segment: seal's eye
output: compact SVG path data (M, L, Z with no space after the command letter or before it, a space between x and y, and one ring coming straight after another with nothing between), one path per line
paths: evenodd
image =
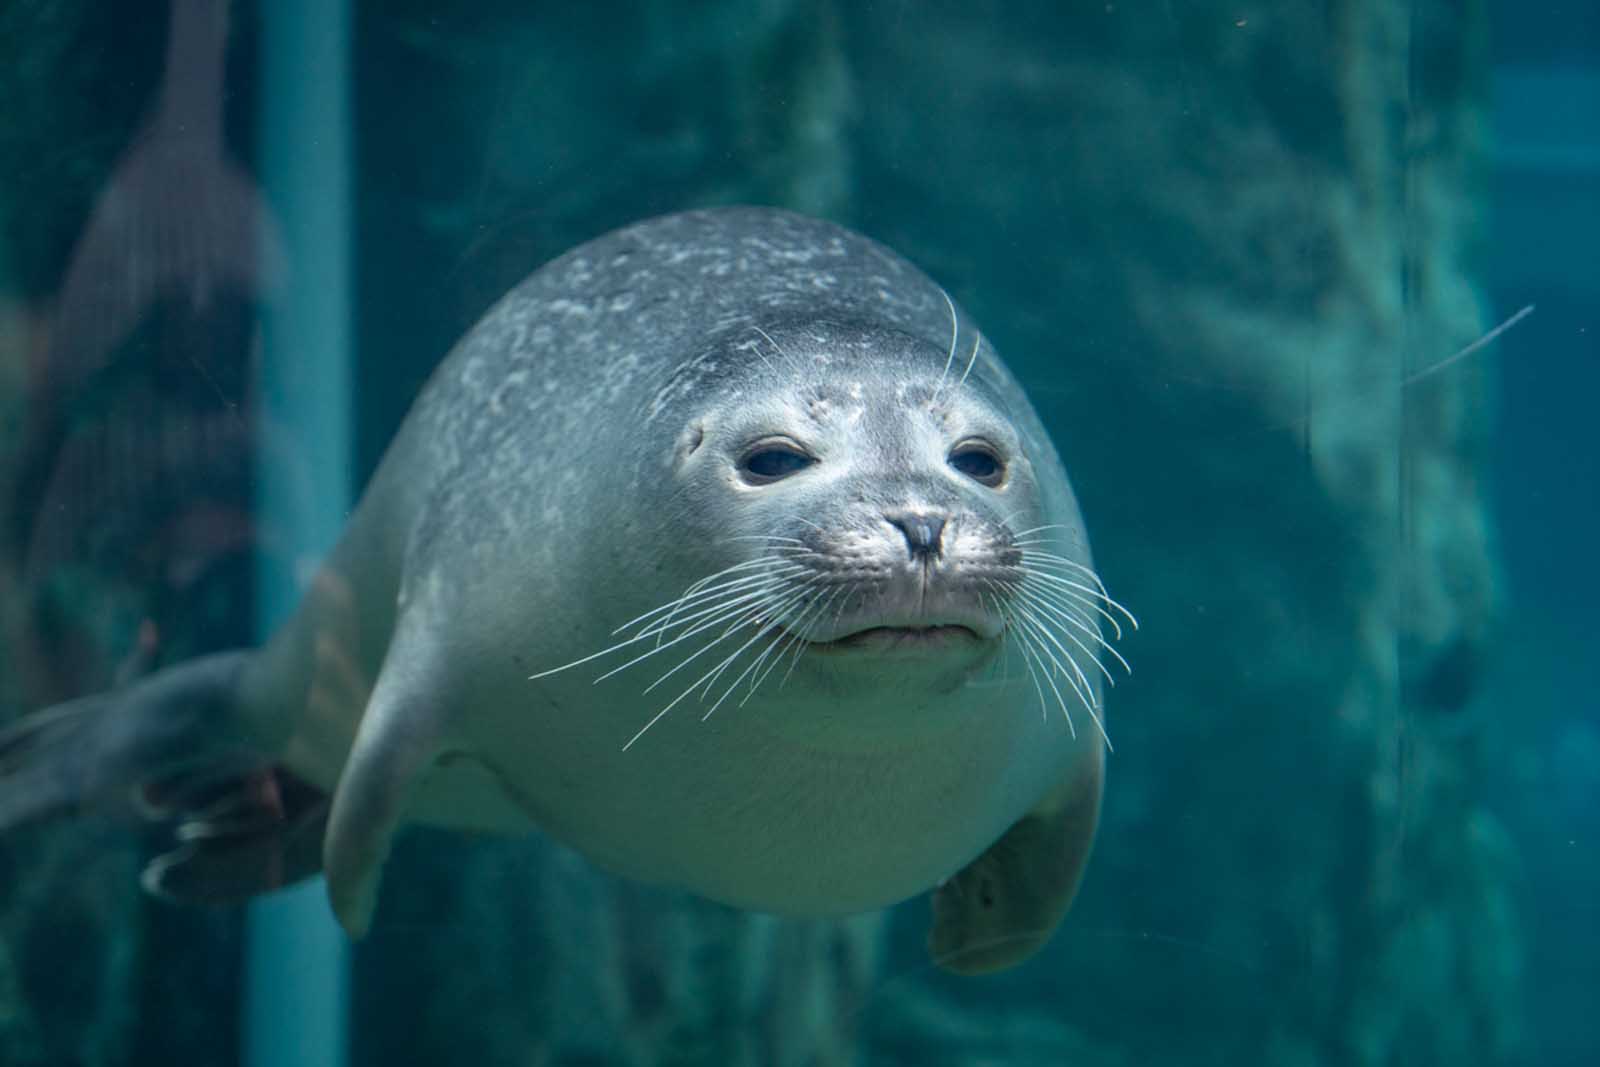
M982 442L970 441L957 445L948 458L948 462L954 469L980 483L991 488L999 486L1005 478L1005 465L992 447Z
M786 478L812 465L816 460L789 442L777 441L767 441L757 445L744 456L739 465L740 473L748 484L765 484Z

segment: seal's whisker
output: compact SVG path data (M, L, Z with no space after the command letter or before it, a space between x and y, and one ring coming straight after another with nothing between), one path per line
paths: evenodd
M774 606L764 612L759 607L757 616L750 620L750 625L756 625L763 634L775 628L781 629L785 620L808 599L807 594L819 579L814 578L797 586L793 586L774 601ZM702 691L702 698L708 696L717 683L723 670L732 663L731 658L722 663L717 671L707 682ZM741 672L741 677L748 672ZM763 613L769 617L763 618ZM738 683L737 678L733 685Z
M1090 587L1066 575L1047 569L1054 565L1049 559L1037 559L1032 553L1024 553L1023 565L1030 578L1050 583L1084 604L1092 607L1111 622L1119 639L1123 634L1117 620L1111 617L1105 609L1114 610L1136 630L1140 627L1137 620L1130 610L1110 596L1092 571L1088 572L1096 584Z
M776 652L759 674L752 678L748 693L740 702L740 707L745 704L792 647L798 652L805 642L804 634L813 621L831 600L831 595L827 598L810 600L791 626L786 620L782 626L784 633L781 646L776 643L763 653L763 659L776 647Z
M1115 648L1108 642L1093 623L1070 606L1056 603L1045 594L1049 591L1031 588L1025 580L1017 592L1036 607L1046 611L1070 626L1083 632L1100 648L1116 659L1126 673L1131 674L1131 667ZM1092 649L1088 648L1076 635L1069 633L1065 635L1081 648L1095 663L1106 677L1109 684L1115 686L1115 680Z
M759 576L764 577L769 575L769 568L772 564L768 557L758 557L703 578L689 585L679 597L680 602L704 592L725 588L730 584L741 580L749 576L736 572L745 571L753 571Z
M796 572L788 570L779 571L775 569L773 573L744 581L733 588L722 589L696 598L692 603L680 606L694 607L693 611L681 616L671 615L652 623L639 633L640 637L654 635L659 638L668 631L735 603L743 603L761 596L770 588L780 587Z
M1009 649L1013 641L1018 644L1024 666L1039 698L1042 721L1048 722L1048 703L1045 699L1032 662L1026 648L1027 636L1007 609L1007 603L999 586L991 580L985 580L984 584L990 588L993 594L997 612L1002 619L1003 635L1012 639L1004 643L1005 654L1009 656ZM1006 583L1008 587L1013 583Z
M782 584L778 579L772 579L694 606L694 610L667 620L658 625L653 624L638 634L635 639L655 638L655 647L646 656L671 646L683 639L716 624L718 618L757 603ZM672 629L688 627L669 639L667 635Z
M723 671L729 663L764 636L767 631L764 627L757 630L756 634L733 651L720 663L712 668L681 692L651 718L622 748L626 751L670 710L699 688L709 678L713 677ZM674 668L668 674L674 673L701 653L697 652ZM650 687L651 689L665 679L665 675ZM712 645L726 638L726 633ZM709 644L706 648L714 647Z
M800 593L793 593L781 599L775 604L759 603L748 610L737 610L730 613L738 616L723 632L710 642L688 656L658 678L642 691L647 694L691 662L723 641L743 627L758 621L765 615L787 606L789 599L799 597ZM716 622L720 622L728 616L724 615L717 618ZM712 624L703 624L699 629L703 630Z
M850 599L859 590L860 582L850 582L844 587L846 590L845 596L840 600L839 607L834 619L835 627L839 624L846 609L849 605Z
M774 667L782 661L784 655L792 644L800 639L795 628L781 624L775 624L773 628L777 631L773 641L768 644L754 664L755 671L751 676L745 696L741 698L738 706L743 707L754 695ZM800 617L801 622L814 610L814 604L806 606Z
M730 603L717 605L696 614L707 616L697 624L668 640L660 642L645 652L615 667L594 679L595 685L636 664L703 632L715 628L731 618L749 613L758 614L768 593L766 587L751 592ZM733 628L737 627L740 622L734 621Z
M1038 526L1015 532L1014 537L1019 538L1029 537L1034 534L1053 529L1070 529L1069 525L1058 523L1052 523ZM1059 543L1060 539L1048 539Z
M991 615L1000 620L1003 631L1006 624L1006 617L1001 604L1001 596L992 580L982 579L982 583L989 591L986 597L983 592L979 592L979 601L986 615ZM1003 684L1010 679L1009 664L1010 642L1001 641L1001 659L999 664L991 666L991 675L997 672L1000 677L982 684L991 685ZM970 681L968 685L978 684Z
M1032 562L1063 568L1079 574L1093 582L1102 593L1108 592L1103 582L1093 569L1078 561L1056 553L1043 551L1025 551L1024 556Z
M1024 566L1030 569L1045 568L1058 572L1062 571L1081 576L1093 584L1093 588L1078 587L1083 592L1100 600L1118 612L1135 629L1140 628L1137 619L1130 610L1110 596L1107 587L1096 571L1077 561L1048 552L1023 550ZM1067 574L1059 574L1060 581L1071 581Z
M1015 607L1021 617L1031 626L1043 652L1048 656L1055 671L1059 671L1067 679L1082 703L1087 707L1093 704L1093 684L1070 651L1061 644L1050 627L1029 607L1019 604ZM1063 658L1070 671L1063 666Z
M772 639L751 663L732 680L717 699L700 718L702 722L708 721L711 716L727 699L740 683L764 662L773 649L783 638L785 632L780 621L775 620L761 629L753 640L757 640L771 633ZM707 695L721 672L720 668L716 675L708 683L705 691ZM724 667L732 660L724 660Z
M1041 646L1036 646L1038 651L1050 659L1054 670L1060 670L1083 706L1089 713L1109 751L1114 750L1099 713L1097 702L1091 699L1092 691L1087 678L1070 655L1066 658L1072 664L1076 677L1062 670L1054 655ZM1076 733L1070 714L1067 710L1064 698L1054 683L1052 674L1046 674L1046 681L1055 692L1067 719L1072 737L1076 740ZM1048 636L1048 630L1043 628L1024 608L1018 610L1026 625L1036 628L1036 641L1038 630Z
M763 631L761 636L776 631L772 639L757 657L730 683L721 696L702 717L702 722L707 720L738 686L743 679L753 675L785 639L794 635L785 625L786 619L794 614L792 609L782 618L774 619ZM749 690L739 703L741 707L752 697L761 678L766 677L764 672L752 679ZM805 604L800 610L800 618L804 619L814 608L814 602Z
M1033 509L1028 506L1023 506L1008 513L996 524L1014 538L1027 536L1039 529L1048 528L1044 527L1033 530L1026 530L1016 533L1010 533L1010 528L1013 521Z
M792 638L788 646L779 650L778 655L756 683L758 686L786 654L790 654L789 666L780 680L778 687L782 690L792 675L809 640L806 634L825 613L827 609L846 587L838 585L826 598L818 602L815 610L801 620L800 624L792 628Z
M965 382L973 369L982 339L982 334L980 330L975 337L972 351L963 374L957 383L956 388L959 389Z
M746 578L758 579L771 577L773 565L770 559L761 558L734 565L691 584L676 598L646 612L613 629L612 635L619 634L657 615L671 611L702 595L713 595ZM708 588L712 582L736 572L745 570L756 571L754 575L730 578L712 588Z
M693 594L685 594L676 601L657 610L666 610L667 614L649 622L639 631L640 635L661 634L686 621L678 614L688 608L693 608L697 613L707 606L744 596L754 589L759 589L771 583L780 583L792 576L803 572L804 568L797 565L770 565L766 572L742 576L738 579L720 584L714 588L708 588Z
M951 337L945 365L943 371L930 400L930 406L937 403L952 366L959 334L959 321L953 302L941 286L940 293L947 305L951 322Z
M793 673L808 640L805 636L805 631L801 629L797 635L799 638L793 646L790 664L779 684L780 690L784 687ZM855 582L847 585L837 586L832 594L820 604L816 617L820 619L834 599L842 594L845 601L854 589ZM807 627L814 625L807 622Z
M1041 546L1056 546L1069 547L1075 549L1081 549L1081 542L1069 542L1060 538L1051 538L1019 535L1020 539L1012 541L1012 547L1024 549L1037 549ZM1057 557L1059 558L1070 559L1070 557Z
M767 575L750 587L742 588L737 596L701 607L676 621L648 627L634 635L589 655L564 665L530 676L530 680L588 662L654 637L657 644L646 652L595 679L596 683L693 635L716 625L725 618L742 610L745 606L766 596L770 589L784 584L784 579ZM666 630L674 626L687 625L701 619L698 624L666 641L661 640Z
M752 324L752 328L773 347L780 356L787 358L787 354L783 350L771 337L767 332L758 325ZM777 370L757 346L756 351L770 372L776 376Z
M1076 635L1069 630L1062 630L1061 635L1081 650L1089 659L1106 679L1109 685L1115 687L1115 678L1095 653ZM1046 620L1040 616L1040 612L1055 613L1053 606L1025 588L1018 590L1018 597L1028 602L1040 624L1044 625ZM1054 628L1045 626L1045 634L1058 649L1071 660L1075 668L1078 669L1076 658L1056 640ZM1072 624L1082 626L1081 621L1069 619ZM1111 654L1116 655L1114 648Z
M1045 670L1043 658L1021 617L1013 610L1014 631L1018 636L1020 650L1029 664L1030 674L1033 678L1036 689L1040 689L1040 674L1053 692L1066 720L1071 738L1076 739L1075 725L1064 698L1055 684L1050 672ZM1040 690L1041 709L1047 714L1048 703Z
M1115 638L1119 640L1123 639L1123 630L1119 621L1102 604L1107 598L1100 597L1095 591L1060 576L1033 570L1027 574L1026 581L1036 588L1045 587L1053 597L1071 601L1074 607L1078 605L1087 608L1106 620L1111 627Z

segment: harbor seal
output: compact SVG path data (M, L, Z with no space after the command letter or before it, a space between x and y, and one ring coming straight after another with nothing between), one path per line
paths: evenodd
M897 254L845 228L772 208L725 208L658 217L592 240L539 269L496 304L442 362L415 403L299 611L262 649L209 656L23 719L0 737L0 827L133 797L145 814L178 820L180 847L146 869L146 887L179 898L234 899L325 870L332 908L353 937L369 929L390 844L406 822L514 833L541 830L615 873L745 908L804 916L875 910L937 886L930 949L941 965L962 973L1006 968L1037 950L1065 914L1088 858L1098 814L1106 747L1100 688L1121 661L1104 634L1133 621L1096 576L1079 508L1060 459L1022 390L977 328L940 287Z

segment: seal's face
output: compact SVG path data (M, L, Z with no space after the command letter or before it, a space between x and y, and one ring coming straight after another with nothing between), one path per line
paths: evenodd
M954 353L882 326L817 322L753 328L679 367L648 408L643 444L662 440L661 427L672 424L670 452L642 447L633 491L661 501L651 525L671 535L641 570L619 577L625 592L641 594L636 618L617 621L613 643L547 673L615 656L622 661L599 676L655 671L643 695L665 692L661 705L635 739L684 700L701 704L707 717L725 703L786 701L808 714L776 719L888 724L909 708L920 723L955 722L977 711L1039 702L1058 705L1071 726L1070 702L1098 717L1099 652L1118 658L1099 634L1099 621L1120 612L1090 568L1071 494L1047 492L1037 472L1051 467L1028 453L1012 412L991 392L974 354L952 372ZM642 600L668 574L683 582L665 602Z
M701 529L711 574L726 568L727 592L771 632L772 659L824 659L833 672L868 665L877 676L947 687L993 660L1005 635L1005 607L1023 578L1016 531L1036 525L1042 507L1031 464L1006 416L975 381L961 383L944 371L945 355L900 333L846 328L823 323L765 334L768 360L745 364L760 388L729 382L687 422L675 468L696 511L717 520Z
M941 653L946 646L999 639L1002 621L991 602L998 588L1017 580L1020 557L1006 519L1038 509L1028 465L1011 439L1005 423L972 392L935 398L937 379L886 374L882 365L865 365L825 382L800 382L762 404L729 412L714 442L713 476L738 503L735 509L748 536L765 539L771 555L799 569L813 609L787 626L823 651L878 653Z

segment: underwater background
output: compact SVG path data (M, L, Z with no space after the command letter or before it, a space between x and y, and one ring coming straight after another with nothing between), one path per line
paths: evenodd
M1600 566L1600 319L1600 4L1459 0L1125 0L1059 4L765 0L596 4L311 0L0 0L0 722L206 651L254 644L286 611L430 369L491 302L540 263L612 227L664 212L727 202L782 205L856 227L915 261L974 313L1035 400L1073 477L1105 580L1143 626L1122 648L1135 672L1107 696L1112 755L1101 832L1078 903L1046 950L1017 971L977 980L936 973L923 952L927 899L841 922L755 916L609 877L549 842L478 840L413 829L398 846L372 935L348 946L315 884L243 909L179 909L141 894L137 875L161 834L103 818L13 831L0 841L0 1067L67 1064L1234 1065L1594 1064L1600 1061Z

